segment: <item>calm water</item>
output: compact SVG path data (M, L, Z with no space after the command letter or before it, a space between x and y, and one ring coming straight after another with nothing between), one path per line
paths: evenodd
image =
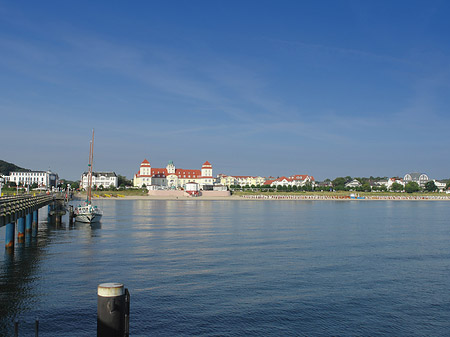
M97 284L105 282L123 282L131 294L130 332L132 336L325 336L334 335L351 336L362 335L429 336L450 335L450 202L436 202L381 201L374 202L292 201L175 201L107 200L99 203L105 213L100 227L92 228L86 225L69 226L66 221L60 229L46 224L46 209L40 209L39 238L16 247L13 255L0 253L0 336L12 335L14 318L20 319L20 336L33 335L34 317L40 318L40 336L92 336L96 334ZM4 245L5 227L0 229L0 242Z

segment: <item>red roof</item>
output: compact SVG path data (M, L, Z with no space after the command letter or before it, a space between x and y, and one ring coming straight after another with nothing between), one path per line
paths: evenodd
M175 175L177 175L179 179L180 178L197 178L201 177L201 170L192 170L180 169L176 169L175 171ZM157 178L164 178L168 176L169 175L166 168L151 168L151 174L149 175L141 175L137 174L137 176L149 176Z
M308 178L308 177L313 181L314 181L314 177L307 175L294 175L290 177L291 179L298 180L304 180Z

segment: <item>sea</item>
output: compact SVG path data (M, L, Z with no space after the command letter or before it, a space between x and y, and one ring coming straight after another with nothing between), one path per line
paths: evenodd
M13 252L0 250L0 336L14 336L14 321L19 322L19 336L34 336L35 318L39 319L39 336L95 336L97 324L97 286L106 282L121 282L130 293L130 336L448 336L450 332L450 201L333 201L177 200L105 200L96 201L104 213L101 223L93 226L77 223L71 225L66 215L60 227L47 222L47 208L39 210L39 230L37 238L27 238L24 244L16 244ZM5 236L5 226L0 231L0 242Z

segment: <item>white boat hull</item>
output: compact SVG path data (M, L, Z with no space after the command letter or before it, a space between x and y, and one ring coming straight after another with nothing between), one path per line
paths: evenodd
M88 223L93 223L100 222L102 215L96 214L80 214L75 217L75 221L79 222Z
M75 211L75 221L79 222L88 223L95 223L100 221L102 216L102 212L95 206L89 205L85 205L87 206L78 206Z

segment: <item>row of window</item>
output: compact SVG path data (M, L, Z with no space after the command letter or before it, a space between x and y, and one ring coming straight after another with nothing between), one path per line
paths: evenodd
M30 172L11 172L11 175L14 176L43 176L47 173Z
M16 182L14 181L24 182L22 181L31 182L44 182L44 178L38 177L17 177L17 180L16 177L12 177L11 180L11 181Z

